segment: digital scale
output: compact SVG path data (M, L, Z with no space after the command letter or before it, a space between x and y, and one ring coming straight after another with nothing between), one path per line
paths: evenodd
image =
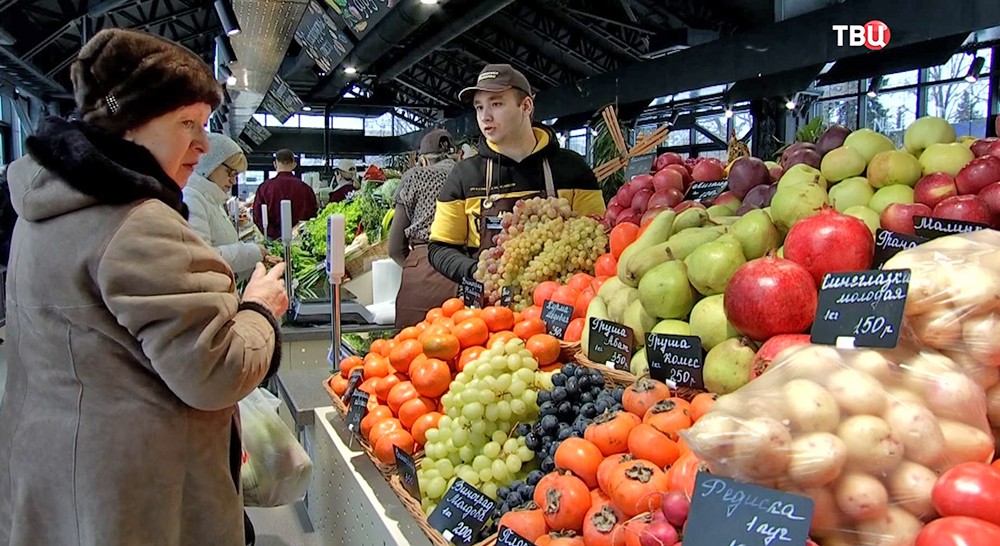
M330 324L332 304L330 297L315 299L301 301L297 299L292 302L290 316L291 321L297 324L309 325L316 324ZM358 302L353 294L346 290L342 289L340 308L340 319L343 324L370 324L375 322L375 316L363 305Z

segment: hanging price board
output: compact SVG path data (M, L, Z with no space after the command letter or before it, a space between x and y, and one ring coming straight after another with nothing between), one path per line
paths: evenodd
M466 307L475 308L480 308L483 306L484 288L484 284L470 277L463 277L460 285L461 295Z
M792 545L805 545L809 536L809 531L814 509L814 501L808 498L712 475L701 471L697 476L684 539L685 546L746 546L787 544Z
M916 247L929 239L915 235L911 235L883 229L876 230L875 245L875 249L873 265L875 267L880 268L890 259L903 250Z
M897 344L910 278L910 270L873 270L826 274L820 288L818 308L811 332L811 342L818 344L834 345L847 348L858 347L892 348Z
M697 336L685 336L649 333L646 337L646 355L649 366L649 373L652 378L661 381L672 383L676 386L681 386L704 390L703 368L704 364L704 354L702 348L701 339Z
M654 153L634 157L630 159L625 172L625 180L627 181L631 180L634 176L651 173L652 167L655 160L656 154Z
M574 307L550 300L546 300L543 305L541 316L542 321L546 324L547 333L561 340L564 338L566 329L571 321L574 311Z
M985 229L990 229L988 225L981 223L920 216L913 216L915 232L917 235L931 239L958 233L965 233L977 231Z
M442 500L428 519L428 523L435 529L439 531L446 540L458 546L468 546L475 543L480 531L487 521L492 517L496 502L477 489L461 479L457 479L448 490Z
M634 333L631 328L614 322L591 318L589 322L589 347L587 347L587 355L590 360L598 363L607 364L617 370L629 371L634 341Z

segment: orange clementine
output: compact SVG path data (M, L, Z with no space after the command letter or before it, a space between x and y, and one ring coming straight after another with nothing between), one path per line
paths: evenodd
M422 416L436 409L436 402L430 398L418 397L409 400L403 403L399 410L399 419L401 423L406 430L410 430L417 419Z
M477 317L473 317L456 324L451 330L453 335L457 337L460 343L462 349L483 344L487 342L490 334L489 329L485 321L481 318Z
M587 288L591 284L594 279L594 277L586 273L577 273L567 282L566 286L568 286L579 292Z
M459 339L455 335L449 334L444 334L432 335L425 338L423 344L423 353L429 358L436 358L444 361L448 361L459 355L461 347Z
M559 340L553 336L546 334L537 334L530 337L527 341L525 347L535 358L538 362L539 366L545 366L554 363L558 358L561 350Z
M417 392L422 396L435 398L445 393L448 389L451 382L451 370L448 364L443 361L429 357L427 360L414 367L414 371L411 375L411 380Z
M422 331L419 328L414 326L403 328L400 332L395 338L399 343L408 339L416 339Z
M340 373L343 378L348 379L352 370L359 367L363 366L363 361L361 357L352 355L342 360L339 365Z
M422 342L412 339L408 339L399 343L389 354L389 363L394 370L398 372L407 373L410 365L413 359L422 352Z
M389 393L394 386L399 383L406 380L406 377L402 374L398 373L394 373L381 378L375 385L375 391L376 397L379 403L383 404L386 402Z
M429 310L425 316L426 322L433 323L437 319L444 317L443 310L439 307Z
M618 266L617 261L612 254L606 253L598 258L595 263L595 274L598 276L610 276L617 275Z
M552 293L560 287L560 285L553 281L545 281L538 284L533 292L533 304L536 306L541 307L545 300L551 299Z
M495 332L512 329L515 323L515 315L513 311L506 307L492 306L483 310L480 317L486 324L490 332Z
M469 308L457 312L451 317L455 324L462 322L470 318L479 317L483 311L481 309L473 308Z
M369 353L365 358L363 363L364 377L367 379L384 377L390 373L390 365L387 358L377 353Z
M573 343L581 341L583 330L585 326L586 318L576 318L571 321L565 330L563 340L569 343Z
M436 428L443 414L435 411L423 415L416 419L411 429L411 433L417 443L421 445L426 444L426 431L432 428Z
M415 448L414 438L406 430L396 430L384 434L373 446L374 451L379 461L386 465L395 465L395 447L399 447L403 451L412 455Z
M380 355L384 356L388 356L388 352L387 347L389 340L383 339L376 339L370 344L369 352L373 352Z
M546 334L546 325L541 319L531 318L532 319L527 319L515 325L514 332L515 335L520 338L526 340L537 334Z
M457 312L462 310L465 308L464 301L458 298L450 298L443 303L441 307L442 312L445 317L449 317L453 316Z
M521 312L521 316L520 320L517 320L515 324L529 319L541 319L542 307L533 305L526 308Z
M469 363L479 358L479 357L486 349L482 346L473 346L463 350L457 362L455 372L462 372Z
M387 405L393 410L394 415L398 415L399 409L405 402L419 396L419 395L411 382L405 381L396 385L391 389L387 398Z
M488 349L493 347L496 343L505 343L510 340L519 337L512 331L502 331L493 334L488 341L486 346Z
M330 387L337 395L341 397L345 394L348 384L348 380L339 374L335 374L329 378L328 383Z

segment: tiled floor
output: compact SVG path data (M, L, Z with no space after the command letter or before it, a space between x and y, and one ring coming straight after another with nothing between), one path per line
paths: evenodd
M324 546L324 542L313 530L306 514L305 507L299 502L298 505L273 508L248 508L247 511L254 525L257 536L256 546ZM0 402L2 402L6 379L7 364L5 346L0 343ZM3 329L0 327L0 338L3 338Z

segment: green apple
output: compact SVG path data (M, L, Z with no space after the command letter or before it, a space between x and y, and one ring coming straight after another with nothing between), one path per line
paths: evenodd
M829 182L834 183L845 179L863 174L865 170L866 164L864 157L855 149L842 146L834 149L827 153L823 158L821 164L821 173Z
M866 224L873 234L880 226L880 214L866 206L860 205L851 207L844 211L844 214L861 219Z
M867 206L875 193L865 177L851 177L840 182L833 186L829 191L829 196L831 203L836 210L843 213L849 208L859 205L863 205Z
M859 152L865 160L866 165L878 152L893 150L896 148L892 140L881 134L869 129L858 129L847 136L842 146L852 148Z
M928 116L918 119L909 125L904 134L904 146L907 152L919 158L926 148L933 144L944 143L956 143L956 133L953 127L947 120L938 117Z
M975 158L970 148L960 143L954 142L945 144L939 143L928 146L920 156L919 161L924 175L936 172L944 172L956 177L961 169Z
M814 183L818 184L825 189L828 185L826 178L822 175L821 171L806 164L799 163L785 171L778 183L777 188L779 190L801 183Z
M908 186L899 184L884 187L876 191L869 203L869 207L877 213L881 214L883 210L891 204L897 203L906 204L910 204L914 203L914 189Z
M902 151L893 150L878 153L869 163L867 171L867 178L870 185L875 189L896 184L900 184L913 187L922 175L922 167L919 161L912 154Z

